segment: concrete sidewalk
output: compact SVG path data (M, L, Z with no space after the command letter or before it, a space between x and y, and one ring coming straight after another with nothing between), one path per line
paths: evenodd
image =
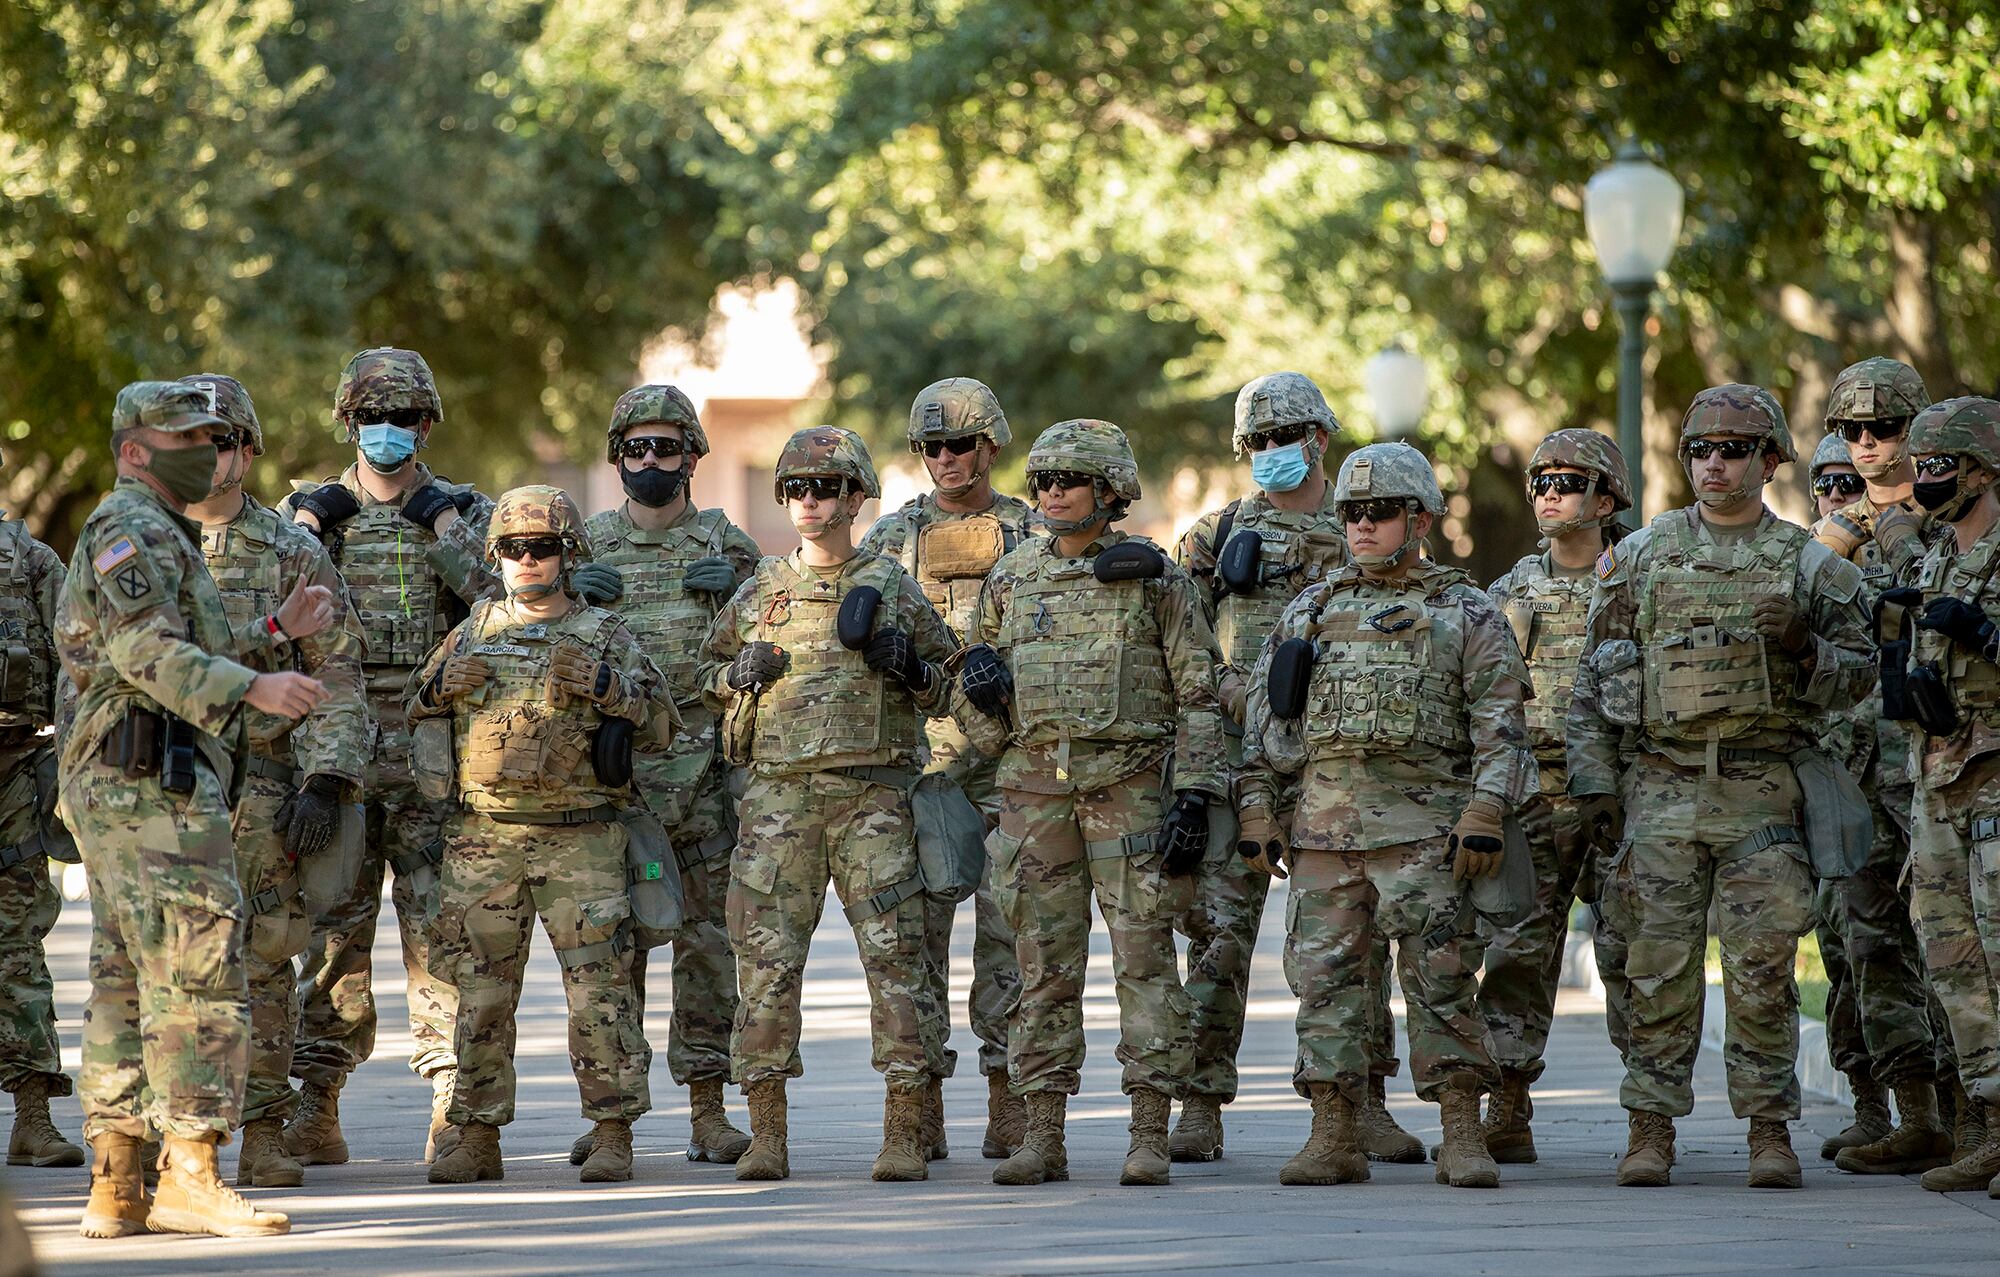
M1566 990L1537 1107L1538 1166L1505 1168L1498 1192L1455 1191L1434 1184L1429 1166L1375 1167L1372 1183L1328 1189L1280 1189L1276 1171L1303 1141L1310 1114L1291 1088L1293 1007L1278 964L1283 892L1274 894L1256 970L1240 1100L1225 1111L1228 1157L1209 1166L1177 1167L1168 1189L1120 1189L1126 1115L1113 1056L1116 1016L1106 940L1098 929L1089 979L1086 1091L1071 1104L1072 1182L1031 1189L998 1189L979 1153L984 1096L964 1018L971 911L962 911L954 971L954 1044L968 1063L946 1088L953 1154L921 1185L874 1185L867 1175L880 1138L881 1086L867 1059L866 999L851 941L835 908L815 941L806 994L806 1078L792 1086L792 1180L738 1185L729 1169L684 1161L685 1095L664 1076L668 976L655 973L648 1029L659 1051L654 1113L637 1126L637 1178L627 1185L580 1186L565 1152L583 1126L566 1056L562 999L553 958L540 938L520 1021L520 1118L503 1133L508 1178L496 1185L429 1187L420 1164L429 1088L409 1073L394 926L384 927L377 955L384 1032L377 1054L343 1092L343 1113L356 1162L308 1171L307 1187L251 1194L293 1214L292 1235L259 1241L151 1237L86 1243L74 1233L87 1188L85 1171L6 1171L46 1269L58 1273L460 1273L480 1276L729 1269L767 1273L1156 1273L1272 1269L1404 1274L1634 1275L1841 1270L1863 1273L2000 1274L2000 1200L1922 1192L1913 1178L1844 1176L1816 1158L1819 1137L1846 1123L1841 1110L1814 1103L1794 1133L1808 1168L1805 1192L1745 1190L1746 1125L1729 1116L1718 1055L1703 1052L1696 1113L1684 1121L1673 1188L1620 1191L1611 1182L1626 1123L1615 1099L1620 1072L1603 1030L1600 1003ZM87 905L69 905L51 943L67 1062L72 1071L86 985ZM1437 1137L1436 1109L1417 1102L1402 1077L1390 1096L1401 1121L1429 1142ZM81 1122L74 1099L57 1103L58 1124L75 1137Z

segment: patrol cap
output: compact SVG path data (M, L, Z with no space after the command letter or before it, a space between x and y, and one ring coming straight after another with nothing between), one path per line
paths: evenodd
M207 396L209 410L219 415L231 430L246 434L253 455L261 455L265 450L261 426L247 390L235 379L221 374L197 373L179 379L181 383L192 386Z

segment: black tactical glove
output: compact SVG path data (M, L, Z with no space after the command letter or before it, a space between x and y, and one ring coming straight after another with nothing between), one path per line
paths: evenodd
M338 825L338 811L342 782L336 777L316 773L286 800L275 817L275 829L283 835L285 853L294 860L316 854L331 844Z
M863 650L864 663L870 670L896 678L914 691L920 691L929 686L930 676L929 669L918 654L909 635L894 626L886 626L870 637Z
M992 717L1005 720L1013 689L1013 679L1010 671L991 646L981 643L966 649L962 663L961 682L963 693L975 708Z
M728 594L736 588L737 580L736 565L723 556L709 556L690 562L684 571L683 586L687 591L717 594Z
M768 642L759 640L745 644L729 667L726 680L730 687L738 691L748 691L772 682L781 676L789 666L789 657L783 650Z
M1941 634L1959 646L1993 660L2000 633L1981 606L1947 596L1931 600L1917 622L1918 626Z
M1625 817L1620 797L1615 794L1592 794L1579 797L1577 801L1586 847L1601 859L1607 859L1615 853L1624 833Z
M297 508L311 513L318 522L318 531L322 536L330 532L339 524L359 512L361 507L357 499L340 483L328 483L299 498L296 503Z
M609 606L623 596L622 573L614 565L592 562L577 565L571 572L571 582L580 598L594 606Z
M458 509L457 503L452 496L433 483L426 483L411 494L400 511L407 519L426 530L433 530L437 517L448 509Z
M1158 845L1164 857L1163 869L1169 876L1180 877L1192 872L1206 855L1209 843L1208 797L1198 792L1184 791L1178 793L1161 824Z

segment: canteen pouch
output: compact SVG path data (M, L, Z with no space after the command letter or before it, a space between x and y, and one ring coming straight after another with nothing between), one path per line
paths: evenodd
M1877 599L1873 611L1873 627L1878 646L1878 679L1885 717L1898 721L1910 721L1916 717L1907 686L1910 659L1913 647L1912 622L1909 609L1921 601L1921 591L1904 587L1886 591Z
M330 842L316 854L302 857L296 867L301 904L309 918L320 919L350 896L359 880L365 853L365 819L363 807L357 803L342 803L339 807L335 833Z
M1255 592L1261 585L1262 537L1253 529L1242 529L1232 535L1217 558L1216 574L1229 592L1241 595Z
M871 586L860 586L848 592L841 603L836 619L836 636L841 646L851 651L860 651L867 643L873 630L876 616L882 600L879 590Z
M1286 720L1299 720L1305 711L1315 653L1313 644L1304 638L1290 638L1279 644L1272 655L1267 681L1267 697L1271 715Z
M672 941L681 932L686 920L686 906L680 871L665 829L653 815L640 804L621 809L617 818L626 833L627 892L636 943L649 949Z
M1808 748L1791 753L1790 760L1800 791L1808 856L1814 876L1823 879L1848 877L1859 871L1868 858L1874 835L1873 821L1867 799L1844 765L1822 750Z
M973 895L986 871L985 820L956 781L941 773L928 773L919 778L911 794L919 873L926 894L953 905Z
M597 782L606 788L623 789L631 784L633 773L633 750L636 728L630 720L606 716L592 734L592 769Z
M1156 547L1146 542L1128 540L1109 547L1095 556L1092 565L1093 576L1100 582L1108 584L1128 581L1158 579L1166 573L1165 555Z
M434 801L449 801L455 797L457 776L452 718L440 715L421 719L410 725L410 761L413 781L420 794Z
M1531 852L1524 828L1517 814L1510 814L1503 819L1503 858L1501 871L1495 876L1471 878L1467 890L1468 901L1480 916L1495 927L1508 928L1518 924L1528 916L1534 906L1535 872Z

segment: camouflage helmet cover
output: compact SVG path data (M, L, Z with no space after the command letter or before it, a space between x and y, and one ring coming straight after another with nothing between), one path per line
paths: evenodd
M334 415L337 422L350 429L380 419L375 414L416 408L425 412L434 424L443 422L442 405L431 369L419 353L401 348L383 347L364 350L353 356L343 372L335 394Z
M1810 477L1816 479L1826 467L1838 464L1852 467L1854 463L1847 442L1837 433L1830 432L1823 437L1816 447L1810 462Z
M795 432L786 443L777 463L774 479L774 499L780 504L784 504L783 484L786 479L796 477L837 477L849 480L869 498L880 498L879 480L865 441L853 431L831 426L818 426Z
M909 417L908 436L911 452L917 452L925 441L958 438L970 435L986 435L999 448L1011 443L1011 431L996 395L983 383L972 378L954 377L934 382L919 392L912 404Z
M1681 425L1679 443L1682 453L1691 440L1708 435L1731 435L1764 441L1786 462L1796 461L1796 454L1783 411L1773 393L1761 387L1740 383L1731 383L1704 389L1692 400Z
M1445 503L1432 465L1417 449L1404 442L1371 443L1355 450L1343 460L1337 476L1334 499L1336 503L1384 498L1401 498L1417 501L1421 509L1439 517L1445 513Z
M261 426L247 390L234 378L219 374L197 373L179 379L182 383L195 387L207 396L209 410L217 415L234 431L242 432L249 437L252 455L262 455L265 449Z
M1930 403L1927 390L1919 374L1907 364L1887 357L1872 357L1850 365L1839 374L1830 394L1825 416L1828 421L1862 421L1912 418Z
M489 562L495 560L497 543L504 537L555 535L562 537L573 560L587 560L593 555L584 519L571 497L562 489L548 485L529 485L508 490L498 499L488 525L484 548Z
M1966 395L1930 404L1916 415L1909 432L1909 451L1914 456L1946 454L1971 457L1996 476L2000 476L2000 400Z
M1533 499L1532 478L1543 470L1559 467L1578 469L1594 474L1602 486L1601 495L1612 496L1614 512L1631 508L1629 472L1621 451L1609 437L1588 428L1572 427L1556 430L1542 440L1531 456L1525 471L1529 498Z
M1250 436L1287 426L1304 424L1323 428L1336 437L1342 433L1342 428L1317 385L1309 378L1297 372L1280 371L1255 378L1240 389L1235 401L1232 443L1235 453L1240 457L1248 452Z
M115 401L111 427L112 433L145 427L171 433L180 433L203 426L227 426L226 422L211 409L209 394L190 385L174 381L139 381L127 385L120 390Z
M696 457L706 456L710 450L710 445L692 402L687 395L675 386L662 384L646 384L626 391L614 405L607 432L607 460L615 464L618 460L618 445L629 428L638 425L655 423L682 426L687 450Z
M1089 475L1103 482L1115 500L1128 503L1137 501L1141 495L1140 473L1128 439L1122 429L1111 422L1093 419L1073 419L1050 426L1038 436L1031 448L1026 468L1027 473L1068 471Z

